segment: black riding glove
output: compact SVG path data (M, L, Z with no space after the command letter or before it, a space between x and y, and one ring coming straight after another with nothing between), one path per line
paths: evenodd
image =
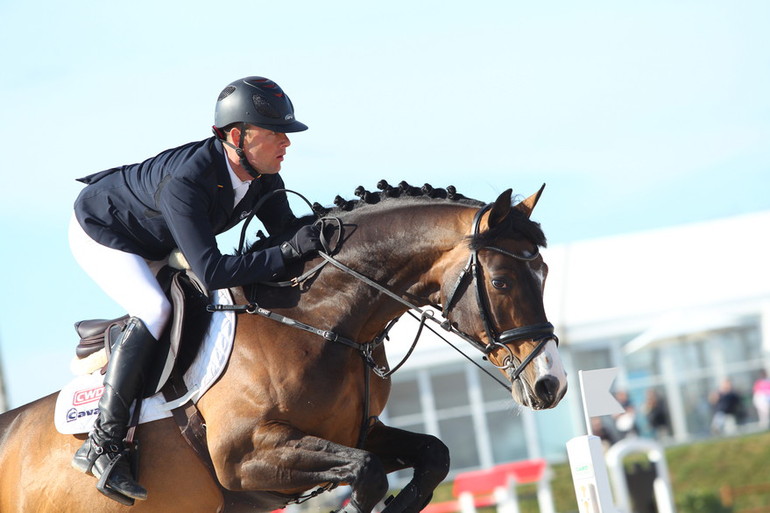
M292 239L281 244L280 249L283 257L285 261L292 261L297 260L324 249L320 239L320 228L315 225L305 226L298 230Z

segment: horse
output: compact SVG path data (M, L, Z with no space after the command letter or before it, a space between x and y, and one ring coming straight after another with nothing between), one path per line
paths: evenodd
M446 320L440 325L467 340L510 382L513 401L536 410L556 407L568 386L552 324L548 323L542 299L547 269L539 250L546 242L540 226L529 217L543 189L514 205L510 188L489 205L465 198L459 202L443 198L389 198L346 211L332 212L339 244L333 256L324 253L292 270L305 275L299 286L287 288L261 287L231 288L235 305L247 312L239 316L230 360L221 378L198 400L197 407L205 421L205 437L212 466L207 466L181 435L173 419L167 418L138 426L136 433L142 445L138 479L148 490L148 499L132 506L136 512L269 512L306 497L307 491L349 485L352 497L341 513L369 513L388 492L387 473L412 468L411 480L384 508L384 513L417 513L430 501L433 491L449 472L449 449L435 436L391 428L378 419L387 402L391 384L383 334L392 321L408 311L418 312L423 323L433 319L431 308L440 308ZM127 507L96 492L95 480L70 468L70 460L86 435L62 435L55 430L52 420L56 394L0 414L0 513L31 512L121 512ZM304 329L257 314L257 309L297 321Z

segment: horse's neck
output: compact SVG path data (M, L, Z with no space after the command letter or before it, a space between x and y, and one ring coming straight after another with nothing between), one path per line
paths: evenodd
M447 204L427 204L426 205L397 207L379 211L373 207L354 220L356 232L340 253L340 258L346 258L368 268L370 276L382 282L397 283L418 282L421 275L434 265L438 256L461 243L469 226L464 217L470 217L473 211L469 207Z
M373 207L343 221L354 229L336 257L341 262L417 306L428 304L430 294L438 290L440 272L435 270L442 256L460 246L469 228L474 208L457 205L427 205L379 210ZM340 308L340 323L355 324L365 333L376 332L390 320L405 311L407 307L352 276L335 270L324 275L300 304L310 310L314 309L319 301L333 297L335 302L347 308Z

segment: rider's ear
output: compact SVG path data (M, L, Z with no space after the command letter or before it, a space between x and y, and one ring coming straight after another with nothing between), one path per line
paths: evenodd
M234 126L225 134L230 136L230 141L233 145L238 146L240 145L240 137L242 136L243 132L239 126Z
M487 224L489 228L493 228L502 222L507 217L510 212L511 206L512 189L509 188L501 194L496 200L487 219Z
M543 184L539 190L534 194L519 203L514 207L522 212L529 218L539 199L544 189L546 184Z

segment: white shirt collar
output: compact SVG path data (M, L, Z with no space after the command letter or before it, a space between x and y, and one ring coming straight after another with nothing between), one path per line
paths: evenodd
M234 202L233 207L235 207L243 198L247 192L252 181L251 179L244 181L237 176L232 168L228 158L225 156L226 163L234 193Z

